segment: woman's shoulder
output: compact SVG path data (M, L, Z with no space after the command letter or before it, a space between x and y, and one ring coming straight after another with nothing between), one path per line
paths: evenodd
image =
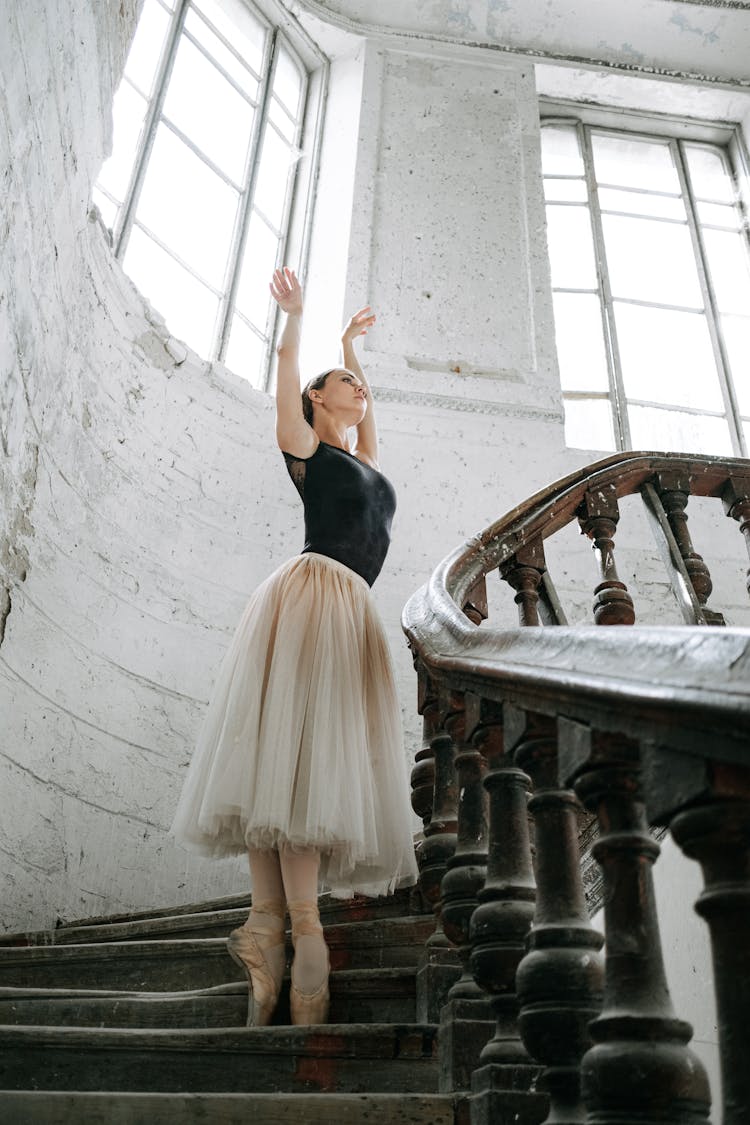
M318 452L322 444L315 434L315 443L312 449L306 446L306 442L304 448L296 443L284 443L291 446L291 448L283 448L280 442L279 447L282 454L287 463L311 460Z

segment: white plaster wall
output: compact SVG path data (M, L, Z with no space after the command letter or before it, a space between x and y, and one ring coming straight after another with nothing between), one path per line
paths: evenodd
M3 483L2 567L4 636L0 650L2 922L6 929L48 926L56 919L201 899L245 888L241 862L201 863L179 851L165 835L217 665L249 590L301 544L301 512L272 441L272 403L241 380L182 351L113 262L101 227L86 218L89 190L108 142L108 109L135 11L48 0L31 11L17 5L3 42L0 142L7 205L0 230ZM315 370L326 365L345 311L369 301L379 313L378 327L365 339L364 358L377 391L383 466L400 494L392 551L375 592L396 656L408 753L418 741L413 670L398 624L402 604L452 546L549 482L598 455L564 448L547 267L534 78L525 61L488 51L375 39L353 44L334 62L310 263L304 361ZM717 583L716 599L734 624L750 624L742 577L747 562L738 529L716 509L690 502L696 547L705 553ZM678 620L636 503L624 505L618 544L620 573L632 589L641 621ZM573 529L550 548L550 563L572 620L588 620L596 569L588 548ZM491 587L492 620L514 622L513 599L498 584Z
M750 77L750 27L746 4L711 0L631 0L627 5L615 0L416 0L407 4L401 0L297 0L301 8L325 14L346 26L366 31L382 30L426 39L432 36L464 43L493 46L497 50L576 64L593 64L626 72L656 73L682 79L700 78L730 86L747 84Z

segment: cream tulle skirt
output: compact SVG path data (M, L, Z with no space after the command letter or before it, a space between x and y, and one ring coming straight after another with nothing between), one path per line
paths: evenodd
M310 553L292 558L261 584L250 598L220 670L171 831L187 849L216 857L287 844L321 848L321 884L337 896L384 894L417 880L399 710L389 649L367 583L347 567L324 556Z

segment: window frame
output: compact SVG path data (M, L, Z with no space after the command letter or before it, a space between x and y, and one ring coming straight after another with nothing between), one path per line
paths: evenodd
M277 266L293 257L298 263L298 273L304 278L309 250L330 65L327 55L278 0L239 0L263 25L267 33L258 84L257 104L242 180L238 184L175 125L162 116L171 76L183 32L203 55L206 49L183 27L191 7L190 0L155 0L170 19L149 96L134 86L148 102L127 185L121 205L99 184L97 189L119 207L110 237L115 258L121 261L126 253L158 128L161 122L221 179L240 192L221 292L211 284L143 224L136 224L193 277L216 294L219 302L210 349L204 360L225 363L233 314L239 316L245 326L258 335L257 329L235 307L242 257L246 244L260 162L258 156L266 127L277 130L269 115L275 72L282 47L301 75L300 115L290 144L303 154L290 173L293 178L279 228L265 219L272 230L279 232ZM278 307L270 301L264 331L264 354L259 368L260 390L268 391L271 381L270 361L279 315ZM207 55L211 63L235 89L236 83L219 62ZM234 54L238 52L209 21L212 31ZM195 14L203 20L204 16L196 7Z
M687 220L724 407L724 414L682 406L666 406L662 403L631 400L631 404L700 415L726 418L734 456L748 457L748 451L731 369L719 322L720 315L706 269L706 256L694 193L685 171L684 143L723 149L734 186L747 252L750 256L748 205L750 198L749 162L739 125L728 122L707 122L673 115L585 105L574 101L540 98L540 128L563 125L576 126L584 167L584 176L594 249L597 287L610 392L563 392L563 398L608 401L610 405L616 450L632 450L626 397L618 345L613 300L610 287L603 230L595 175L590 132L597 129L641 139L663 141L671 148L687 213ZM554 287L554 292L583 292L567 287ZM648 301L650 307L660 307L658 302Z

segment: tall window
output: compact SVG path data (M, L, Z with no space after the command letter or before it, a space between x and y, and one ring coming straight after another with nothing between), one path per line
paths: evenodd
M750 445L750 262L747 233L737 192L736 137L724 144L608 128L567 119L551 119L542 124L542 156L558 353L565 409L567 443L581 448L664 450L746 456Z
M268 19L267 10L242 0L146 0L114 105L114 145L92 195L112 233L115 253L137 286L165 318L170 330L206 358L217 358L258 386L264 386L275 311L267 289L271 273L284 257L301 147L311 145L306 118L309 78L302 54L316 51L310 42L295 42Z

